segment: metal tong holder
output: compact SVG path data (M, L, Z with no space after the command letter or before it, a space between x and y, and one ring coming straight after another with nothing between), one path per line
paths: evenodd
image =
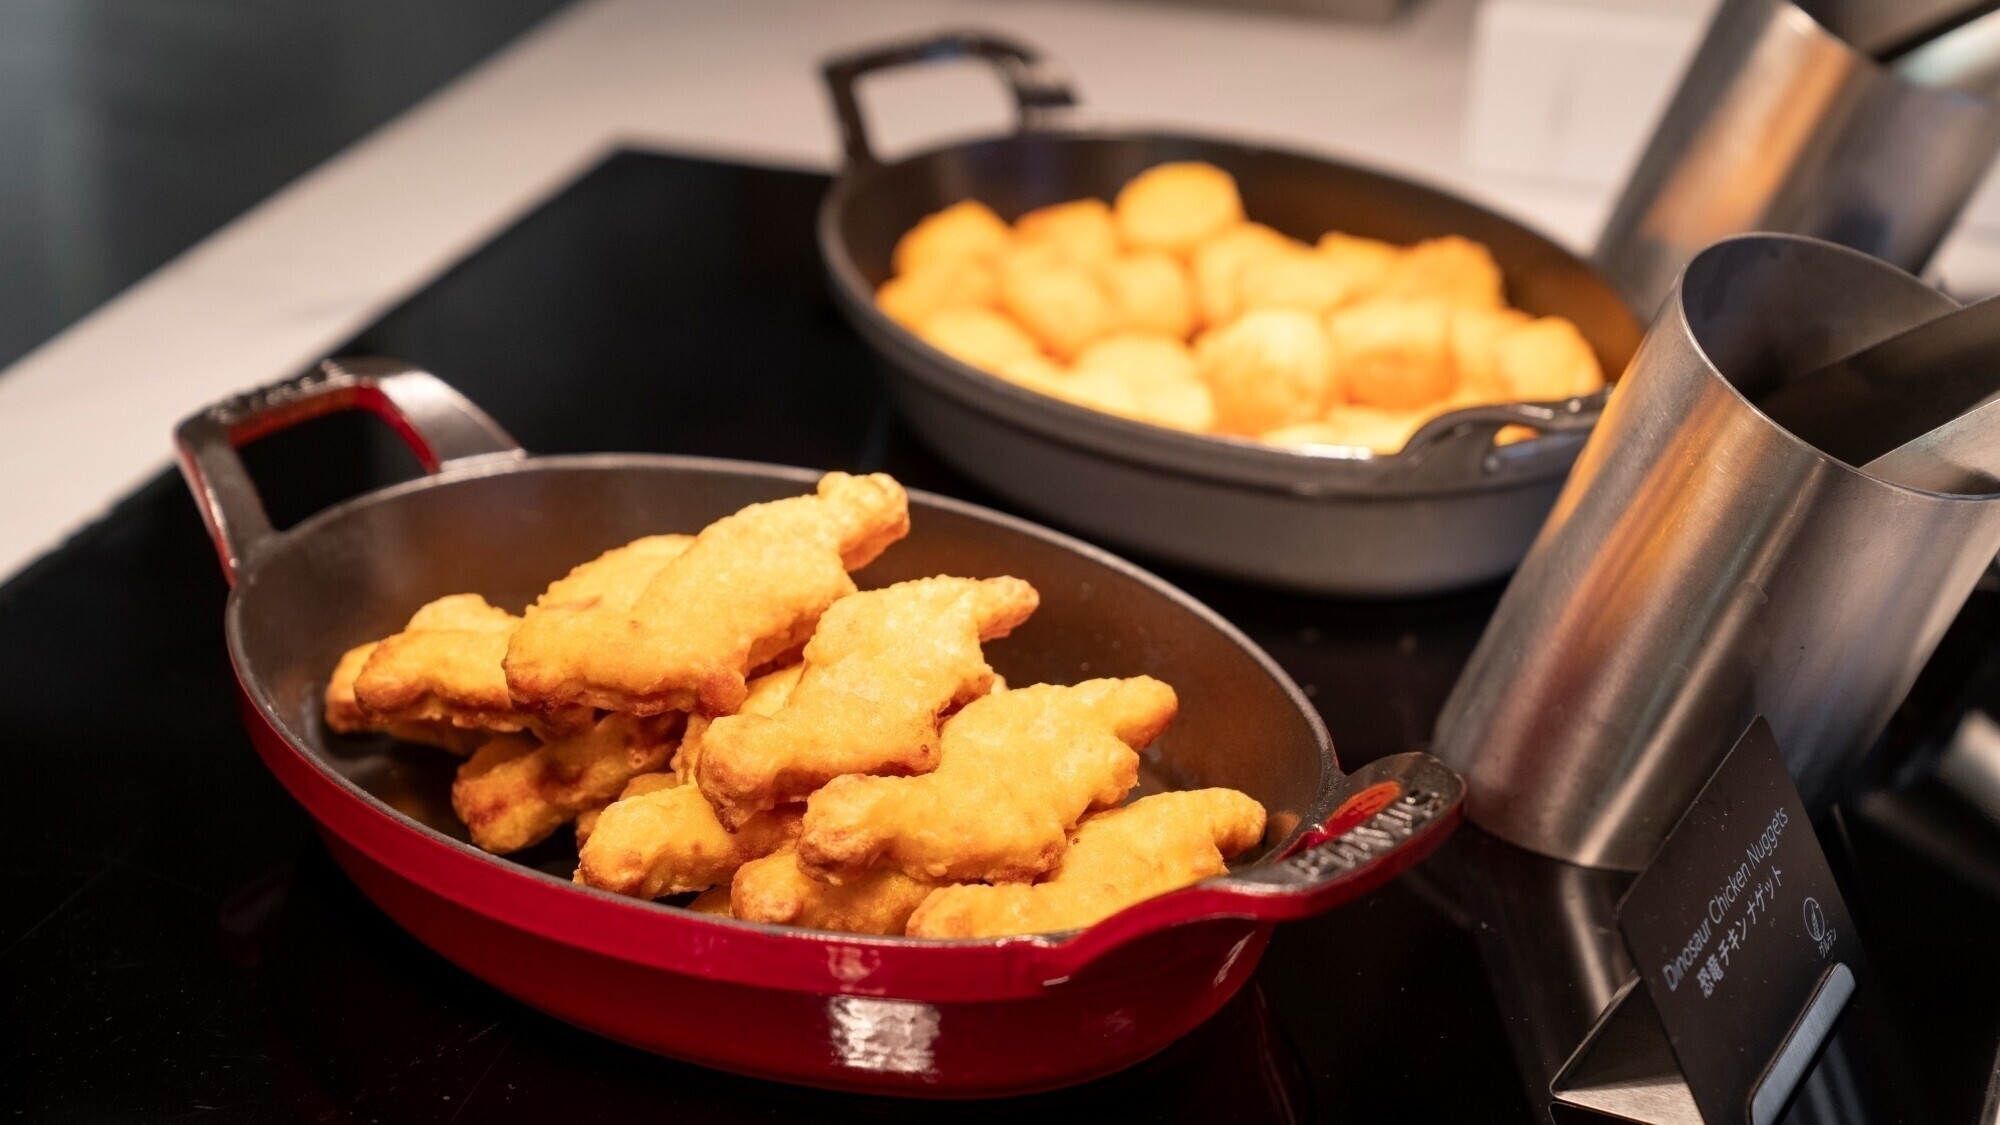
M1790 235L1756 235L1722 241L1693 258L1659 314L1442 713L1435 752L1468 779L1468 817L1515 845L1572 863L1625 870L1642 869L1753 716L1767 716L1808 807L1824 806L1842 774L1877 737L2000 545L2000 495L1939 495L1883 482L1831 456L1777 425L1752 403L1761 394L1956 308L1949 299L1893 266L1829 243Z

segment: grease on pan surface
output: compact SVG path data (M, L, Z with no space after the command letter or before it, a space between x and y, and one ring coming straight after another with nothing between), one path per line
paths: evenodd
M1038 208L1008 224L984 204L968 199L925 218L901 238L892 257L896 273L877 290L877 305L887 316L946 354L1041 394L1145 423L1300 448L1334 445L1379 456L1397 452L1424 423L1444 413L1482 404L1556 401L1593 393L1606 386L1594 352L1574 325L1561 317L1535 318L1507 306L1502 273L1485 245L1453 235L1401 246L1331 230L1309 245L1247 218L1235 184L1226 171L1201 163L1169 163L1141 172L1109 203L1089 198ZM1510 426L1500 440L1519 440L1530 433Z
M1020 578L936 576L858 592L851 575L908 532L907 498L892 478L827 474L813 494L749 507L692 534L653 535L605 553L558 577L520 618L469 593L426 604L399 635L351 649L328 676L325 721L335 733L379 731L461 755L451 803L478 846L500 855L530 847L572 823L578 846L577 883L641 898L670 898L698 914L859 933L971 938L1079 927L1145 899L1223 872L1223 862L1262 839L1263 809L1230 789L1155 796L1121 808L1138 782L1139 753L1169 725L1179 704L1172 687L1146 676L1009 687L996 676L983 653L1035 613L1039 595ZM1116 217L1107 206L1050 208L1024 224L1035 237L1062 241L1065 263L1117 257ZM914 269L940 268L1012 234L970 207L941 218L905 254ZM1092 342L1077 357L1109 385L1142 366L1155 344L1115 337ZM1160 219L1148 228L1161 247L1181 244L1186 230ZM1130 308L1159 297L1139 280Z

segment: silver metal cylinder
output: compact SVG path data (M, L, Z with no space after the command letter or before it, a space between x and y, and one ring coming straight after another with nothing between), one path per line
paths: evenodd
M1855 248L1914 272L1924 267L2000 149L2000 106L1962 91L1922 87L1896 76L1835 33L1845 27L1856 35L1871 28L1857 4L1822 0L1804 7L1789 0L1725 0L1600 236L1594 259L1642 314L1655 310L1685 263L1700 249L1724 237L1756 230L1809 234Z
M1773 423L1750 403L1758 394L1955 308L1949 299L1881 261L1817 240L1761 234L1727 240L1696 255L1669 296L1440 716L1436 752L1469 780L1468 815L1492 834L1542 854L1590 866L1640 869L1753 716L1767 717L1810 804L1879 733L2000 544L2000 496L1940 496L1884 483L1824 454Z

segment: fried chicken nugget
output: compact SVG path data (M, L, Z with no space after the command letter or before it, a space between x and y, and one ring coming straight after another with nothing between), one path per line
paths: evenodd
M1006 223L981 202L968 199L926 216L899 239L892 253L892 267L897 274L909 274L929 264L991 258L1003 251L1012 240L1012 234Z
M963 362L986 371L998 372L1013 362L1039 357L1042 345L1008 315L992 309L968 307L955 307L941 310L922 323L916 334L930 345Z
M1050 392L1099 410L1158 425L1203 433L1213 427L1216 415L1209 387L1197 377L1194 353L1176 338L1148 334L1122 333L1097 341L1079 355L1072 375Z
M1023 255L1001 269L1000 306L1046 350L1061 360L1071 360L1084 346L1121 326L1122 316L1106 287L1088 266L1042 255Z
M686 905L685 909L691 912L721 917L732 917L730 888L726 886L716 886L702 893Z
M998 276L991 262L980 259L961 259L929 263L890 279L879 288L875 298L877 306L888 317L909 330L916 331L932 316L942 310L955 307L992 307L998 302Z
M804 663L796 663L748 680L746 697L738 709L737 714L770 716L785 704L804 670ZM682 781L692 782L698 771L702 742L713 719L707 716L696 714L689 717L687 729L673 760L673 770Z
M1249 312L1224 327L1206 332L1196 343L1197 370L1212 394L1218 431L1250 435L1315 418L1340 394L1331 348L1320 319L1299 310L1265 309Z
M1178 703L1171 687L1143 675L1128 679L1097 679L1071 686L1037 684L974 700L944 724L938 767L931 773L913 777L838 777L810 797L798 846L801 868L811 877L842 883L880 865L909 875L943 881L1026 881L1053 867L1067 846L1067 831L1087 810L1114 805L1137 783L1138 749L1153 741L1172 719Z
M678 715L649 720L629 715L609 715L585 731L543 745L521 736L500 736L489 741L460 766L452 787L452 805L479 848L504 855L541 841L584 810L597 807L621 791L635 776L661 769L671 757Z
M1457 380L1451 338L1451 307L1442 301L1380 298L1334 311L1326 322L1340 382L1346 398L1353 403L1395 410L1415 409L1443 401L1455 391Z
M543 608L583 609L598 606L623 610L629 609L668 562L685 553L695 540L695 536L680 534L663 534L643 538L607 551L596 558L575 567L564 577L551 584L528 611L530 615Z
M1086 198L1034 209L1018 217L1013 228L1017 244L1048 248L1067 261L1080 265L1091 266L1114 257L1119 254L1119 238L1109 205L1100 199Z
M413 721L397 722L376 720L364 712L355 696L354 684L367 660L380 642L370 642L350 649L342 656L330 677L324 696L324 715L328 728L337 733L348 734L380 731L400 740L434 746L462 757L470 754L490 736L487 731L459 728L442 721Z
M1459 305L1452 308L1450 322L1450 345L1453 364L1458 374L1458 390L1454 396L1463 406L1482 402L1504 402L1511 400L1512 392L1499 370L1497 345L1500 339L1532 321L1529 315L1510 308L1489 308Z
M1371 290L1379 286L1404 254L1404 248L1385 241L1352 235L1337 231L1328 231L1321 236L1314 249L1318 255L1339 262L1349 271L1369 279L1367 288Z
M577 845L581 847L594 830L598 819L604 808L617 801L639 796L681 784L683 780L673 771L658 771L639 774L631 778L612 800L577 813L573 825ZM675 761L679 758L678 750L675 755ZM684 734L682 745L686 745Z
M1225 860L1255 846L1263 837L1266 813L1258 802L1236 790L1218 788L1157 794L1082 820L1059 864L1044 881L1030 885L945 887L931 893L908 920L907 931L912 937L969 938L1061 931L1089 926L1136 903L1225 872Z
M1504 334L1495 343L1495 367L1500 381L1517 401L1546 402L1594 393L1605 386L1605 378L1592 349L1575 325L1562 317L1542 317Z
M735 874L729 898L732 916L742 920L834 931L874 934L902 934L912 912L941 884L885 868L868 871L838 886L811 878L799 867L796 852L789 849L744 864Z
M839 775L902 775L927 773L938 761L938 718L948 707L987 693L994 674L981 653L981 642L1003 637L1028 619L1039 603L1035 589L1021 579L1002 577L981 580L940 576L853 594L827 608L804 652L803 670L784 705L768 716L742 713L714 719L702 736L697 782L725 827L735 830L756 813L805 797Z
M746 674L801 644L826 608L856 588L847 571L865 565L909 530L907 498L901 486L883 473L861 477L832 472L821 479L814 494L750 506L705 528L683 554L668 560L628 611L600 605L583 608L551 606L528 616L506 649L506 682L515 699L540 710L580 705L641 714L698 709L710 714L730 713L747 694Z
M1195 296L1188 272L1177 258L1162 251L1144 251L1112 257L1098 265L1098 274L1111 298L1119 322L1134 331L1157 334L1183 340L1193 332L1196 322Z
M504 734L528 730L552 736L583 729L595 718L586 707L554 707L534 715L514 705L501 663L521 619L471 593L440 598L419 608L401 632L380 642L354 679L354 695L362 712L378 723L438 722Z
M1220 327L1235 319L1242 311L1239 277L1243 270L1252 262L1304 251L1303 245L1262 224L1246 222L1231 226L1201 243L1192 253L1190 263L1197 308L1202 323L1211 328Z
M613 803L602 811L592 832L580 848L575 882L616 893L649 899L708 888L729 881L740 865L779 850L797 837L801 809L791 806L753 816L733 833L724 828L697 786L678 785Z
M1244 220L1243 205L1234 179L1221 168L1202 162L1168 162L1152 167L1127 182L1116 195L1113 212L1122 241L1131 249L1157 249L1184 256L1205 240Z
M1377 296L1433 299L1485 307L1505 306L1502 272L1490 252L1482 243L1454 235L1422 241L1403 251L1376 290Z
M1237 279L1238 303L1244 311L1267 308L1289 308L1322 315L1366 297L1379 282L1388 267L1375 265L1366 258L1304 250L1258 257L1243 264Z

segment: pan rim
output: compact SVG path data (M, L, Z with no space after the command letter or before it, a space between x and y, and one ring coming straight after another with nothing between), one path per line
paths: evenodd
M1582 444L1582 434L1551 433L1492 451L1503 467L1476 479L1402 484L1392 478L1413 464L1397 454L1360 458L1330 457L1218 435L1194 434L1130 420L1041 395L937 351L880 312L838 228L852 198L877 176L950 152L1027 140L1066 142L1128 141L1196 144L1293 159L1384 182L1465 209L1536 240L1577 265L1599 274L1590 262L1534 228L1461 195L1400 174L1284 146L1203 133L1082 123L962 137L920 149L893 161L843 166L821 201L815 231L837 301L878 350L907 354L882 357L927 387L1012 428L1097 455L1194 481L1287 494L1308 499L1393 501L1501 492L1540 485L1568 473ZM1602 412L1607 390L1568 401L1587 411ZM1634 343L1645 325L1620 298L1635 328Z
M254 596L262 570L306 542L323 527L361 509L395 501L410 494L500 476L550 471L649 468L743 475L810 486L823 474L820 470L754 461L672 454L590 453L530 457L451 468L362 494L329 507L278 533L243 571L226 602L223 628L232 669L243 697L288 750L319 776L376 814L429 842L493 865L495 869L602 902L649 911L667 922L722 925L748 934L786 941L940 951L1056 947L1087 933L1089 928L982 939L945 939L844 933L724 918L584 886L485 851L413 819L326 764L307 738L276 708L242 652L243 605ZM1298 838L1328 816L1342 771L1325 723L1297 683L1264 649L1216 611L1173 584L1130 561L1087 542L1021 518L927 490L908 489L913 509L922 505L992 524L1068 551L1141 583L1194 615L1250 657L1279 686L1312 735L1322 764L1317 789L1301 822L1243 871L1255 870L1283 855Z

